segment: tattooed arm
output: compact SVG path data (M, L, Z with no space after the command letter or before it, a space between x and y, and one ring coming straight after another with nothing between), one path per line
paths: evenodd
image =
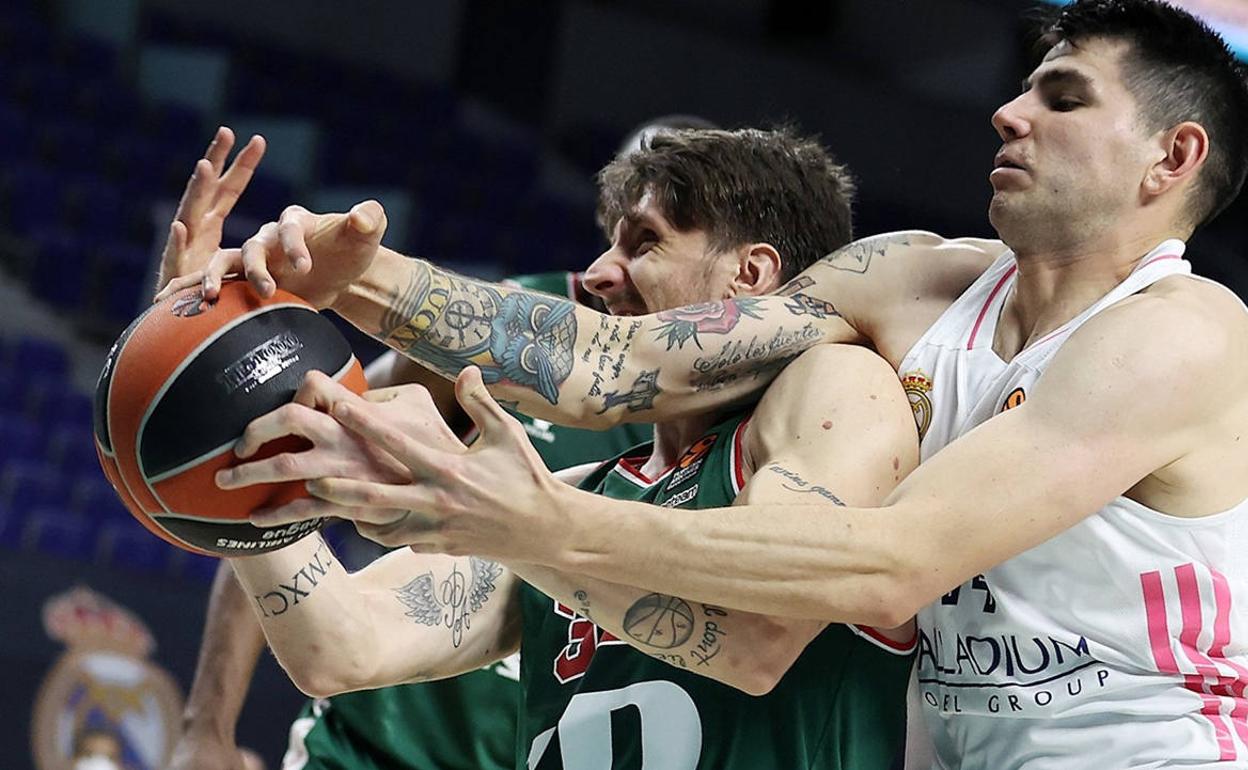
M230 560L272 649L296 686L311 697L323 697L347 691L442 678L473 670L503 658L519 648L520 617L513 574L494 562L472 557L418 555L404 548L390 553L358 572L347 574L319 533L272 553Z
M907 331L924 328L1003 249L999 243L967 240L948 241L930 233L902 232L856 241L818 261L775 296L715 302L636 317L609 317L568 299L462 277L379 246L385 226L384 212L376 202L364 202L345 214L315 214L293 206L247 241L241 250L220 250L204 274L171 285L173 290L202 281L205 297L214 297L225 273L242 271L265 297L278 285L319 307L332 308L361 329L448 378L471 363L481 367L494 394L534 416L566 424L600 428L626 421L654 422L702 412L750 399L760 393L777 372L803 350L827 342L869 343L895 365L904 352Z
M918 462L918 445L911 410L891 368L874 353L847 346L830 346L805 356L782 374L764 396L746 428L744 440L748 480L735 504L779 503L877 505ZM512 564L517 575L635 648L658 659L756 695L764 694L774 687L826 623L740 611L534 565ZM900 627L875 631L903 645L913 639L913 625L907 622ZM888 608L863 606L856 621L874 623L892 615ZM665 517L692 516L691 511L664 510ZM662 572L666 565L655 562L651 568ZM842 376L828 378L833 370Z

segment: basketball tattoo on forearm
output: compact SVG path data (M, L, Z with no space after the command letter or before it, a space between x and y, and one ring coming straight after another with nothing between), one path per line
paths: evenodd
M722 649L722 640L729 633L719 622L729 615L728 611L714 605L700 604L701 612L696 612L690 603L679 597L650 592L637 601L625 612L622 625L627 636L642 645L665 652L649 653L653 656L683 668L688 667L683 656L672 652L694 641L685 651L700 666L709 665ZM695 638L695 631L701 631L701 636Z

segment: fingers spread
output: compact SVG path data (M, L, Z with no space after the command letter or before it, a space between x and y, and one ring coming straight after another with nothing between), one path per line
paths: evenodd
M305 235L304 224L300 219L283 217L282 221L278 225L278 235L283 252L294 269L300 273L307 273L312 268L312 259L305 241Z
M251 421L246 427L235 448L235 454L240 458L247 458L254 454L262 445L278 438L294 435L309 439L314 443L327 441L333 435L341 432L341 427L331 418L323 413L299 404L291 403L278 408Z
M238 249L218 249L211 258L208 265L201 273L204 296L206 300L213 300L218 296L221 283L223 279L227 274L239 272L243 267L242 252Z
M430 509L426 499L431 495L421 485L412 483L390 484L346 478L319 478L308 481L307 490L312 496L340 505L365 509Z
M234 144L234 135L232 130L225 126L220 126L205 153L204 160L208 161L214 176L219 176L225 167L225 162Z
M294 402L309 407L327 412L331 411L334 404L342 400L359 400L358 396L328 375L317 370L312 370L305 375L304 379L294 397Z
M217 200L214 205L215 214L222 218L228 215L250 181L266 149L266 141L259 135L254 135L236 157L227 172L221 177Z

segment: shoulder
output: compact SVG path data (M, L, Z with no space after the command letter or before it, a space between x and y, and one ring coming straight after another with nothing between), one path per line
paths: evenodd
M1147 406L1165 403L1164 413L1191 418L1229 400L1238 402L1248 383L1248 362L1242 352L1248 348L1248 314L1231 292L1213 283L1182 276L1167 278L1103 311L1075 332L1060 350L1044 379L1061 386L1054 395L1062 398L1077 395L1094 403L1101 397ZM1115 409L1124 415L1135 410Z

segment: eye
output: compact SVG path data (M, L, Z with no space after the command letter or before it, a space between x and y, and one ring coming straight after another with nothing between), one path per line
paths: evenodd
M1063 112L1070 112L1084 105L1080 100L1070 97L1059 97L1051 101L1050 106L1054 111Z

